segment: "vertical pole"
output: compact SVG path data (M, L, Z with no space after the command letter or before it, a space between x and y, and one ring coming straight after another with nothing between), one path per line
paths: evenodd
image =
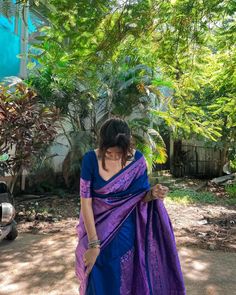
M21 177L21 191L24 191L25 189L26 178L27 172L25 169L23 169Z
M16 9L14 23L14 32L18 37L19 31L19 4L17 3L18 4L14 4L16 5Z
M28 45L28 26L29 6L29 1L27 1L24 5L23 3L21 14L21 26L20 45L20 52L21 56L20 67L20 74L19 74L22 79L25 79L27 76L27 65Z
M173 175L174 171L174 141L173 136L171 130L170 132L170 143L169 150L170 156L169 154L170 160L170 171Z
M28 27L29 7L29 1L26 1L26 3L22 4L21 17L21 25L20 44L20 53L21 57L20 64L20 72L19 74L20 78L25 79L27 78L27 72L28 52L28 41L29 37L28 31ZM25 184L26 172L24 169L21 176L21 190L25 191Z

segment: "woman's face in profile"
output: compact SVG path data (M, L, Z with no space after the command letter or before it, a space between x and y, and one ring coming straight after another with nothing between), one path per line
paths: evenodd
M107 159L115 161L120 160L122 157L122 149L118 147L111 147L107 149L105 155Z

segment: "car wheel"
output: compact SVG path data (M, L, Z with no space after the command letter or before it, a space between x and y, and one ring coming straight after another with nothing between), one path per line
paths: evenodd
M7 240L15 240L18 235L17 226L16 228L16 224L17 223L13 222L11 231L9 233L6 237Z

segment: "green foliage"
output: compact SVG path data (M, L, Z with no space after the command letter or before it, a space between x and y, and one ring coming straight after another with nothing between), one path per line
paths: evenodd
M166 147L161 135L157 130L160 128L156 125L156 129L150 128L151 121L147 118L141 119L135 119L128 121L129 125L131 128L132 134L135 142L135 146L143 153L147 162L149 172L151 172L153 165L158 164L165 163L167 159Z
M231 206L236 205L236 185L231 185L233 186L228 186L227 185L226 190L230 196L229 198L220 198L216 197L213 193L204 191L202 192L197 192L193 190L189 189L177 189L172 191L168 193L167 202L174 202L186 205L191 204L196 204L200 203L205 204L214 204L233 205Z
M214 124L217 122L212 122L207 116L207 115L202 108L196 105L191 105L188 103L182 102L179 104L172 105L172 102L169 102L167 111L153 110L152 109L152 113L164 119L166 123L170 128L175 138L176 137L183 137L187 138L193 134L198 134L211 140L216 141L221 135L221 128Z
M75 131L90 131L93 139L96 139L98 130L103 121L114 114L129 119L138 144L148 158L149 166L152 160L162 162L165 156L163 145L159 139L160 126L167 126L175 137L191 137L196 134L220 143L222 150L226 151L235 144L235 67L235 1L204 1L179 0L175 1L150 1L146 0L136 1L61 1L51 0L50 5L57 9L52 9L49 18L50 26L44 28L35 48L39 49L40 54L31 56L37 59L41 66L37 71L39 75L31 79L33 85L39 90L42 100L60 108ZM169 89L167 96L162 89ZM140 115L132 117L135 112ZM90 123L85 127L85 121Z
M152 149L145 155L154 163L158 162L163 163L166 159L166 154L165 145L158 131L158 124L153 125L154 119L150 119L149 110L150 106L158 103L160 92L157 87L152 85L152 79L155 78L154 71L149 67L142 64L134 65L132 58L128 57L118 59L116 63L105 63L97 72L97 89L94 90L92 85L83 81L74 81L70 91L69 84L60 90L60 83L54 82L50 73L44 72L45 75L31 78L31 83L40 93L41 100L50 105L55 105L61 109L61 113L64 113L61 127L66 123L70 125L72 131L64 131L62 135L66 136L72 149L77 153L70 153L71 160L66 159L72 163L77 163L76 171L78 175L78 161L83 155L82 146L86 139L85 134L90 134L90 143L85 145L87 148L92 146L96 142L99 128L105 119L115 115L129 120L132 131L137 143L139 143L140 149L144 150L143 145L148 145ZM72 172L73 168L67 163L64 174L67 180ZM76 142L71 138L80 134L83 136L78 141L79 145L75 147ZM155 80L160 86L166 82L159 78ZM140 118L135 118L133 112L136 112ZM76 155L77 161L72 154ZM134 117L131 121L130 116Z
M159 132L160 124L160 120L151 116L150 112L150 108L159 103L159 97L161 93L158 87L152 85L152 79L155 78L158 80L158 86L165 85L165 81L161 79L156 78L156 73L148 66L141 64L135 64L133 58L127 55L124 59L120 59L113 65L106 65L109 71L104 70L105 76L101 75L102 86L101 89L102 96L98 96L98 101L104 101L109 103L104 105L107 110L103 112L108 114L108 117L113 115L125 118L128 122L133 134L137 148L143 152L148 162L149 170L151 170L153 164L158 163L164 163L167 157L165 144Z
M234 200L236 204L236 184L231 184L233 185L229 185L225 187L225 188L231 199L235 199Z
M232 171L232 172L236 172L236 152L234 151L233 153L232 160L230 160L230 167Z

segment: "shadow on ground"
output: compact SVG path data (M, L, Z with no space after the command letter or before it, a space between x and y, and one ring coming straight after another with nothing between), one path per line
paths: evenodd
M76 246L76 236L66 233L49 234L45 235L35 235L23 233L13 242L3 241L0 245L0 253L1 257L0 270L1 275L0 280L0 295L78 295L78 286L74 272L74 250ZM182 247L179 250L181 262L186 284L188 295L231 295L235 294L236 278L236 254L217 251L211 251Z
M182 247L179 251L180 258L185 280L187 291L187 295L232 295L236 294L235 290L236 282L236 253L230 253L218 251L210 251L206 250Z
M19 295L75 295L80 294L77 292L78 286L74 271L74 250L76 246L76 237L63 233L65 234L45 235L22 234L13 242L3 241L0 245L0 254L1 258L0 269L0 294L3 295Z

